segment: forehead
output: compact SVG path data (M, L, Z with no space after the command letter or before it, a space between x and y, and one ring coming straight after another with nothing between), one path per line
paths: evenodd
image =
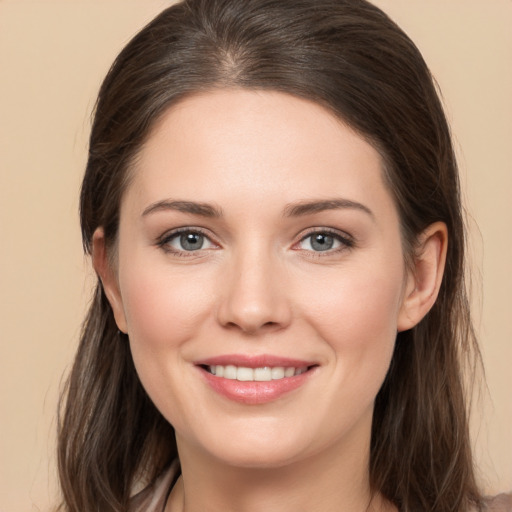
M319 197L343 194L356 201L366 194L386 192L383 180L383 164L379 153L362 137L327 110L316 103L279 92L255 91L234 89L216 91L190 96L169 108L156 123L139 154L133 169L131 193L135 191L141 200L150 201L162 196L176 197L176 194L199 200L210 201L212 193L220 200L238 198L251 200L260 195L262 200L272 198L278 201L295 201L299 197Z

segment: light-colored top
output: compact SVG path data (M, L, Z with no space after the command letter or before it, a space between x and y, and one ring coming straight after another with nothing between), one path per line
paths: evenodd
M151 485L141 491L131 498L128 512L164 512L167 500L172 488L173 483L176 479L179 468L178 461L175 461L166 472L165 472Z
M512 512L512 493L510 494L501 494L495 497L488 500L488 510L491 512Z
M129 512L164 512L167 500L171 490L173 483L176 479L179 466L177 462L174 462L169 469L150 486L141 491L132 498L130 504ZM512 512L512 493L510 494L501 494L486 500L486 512Z

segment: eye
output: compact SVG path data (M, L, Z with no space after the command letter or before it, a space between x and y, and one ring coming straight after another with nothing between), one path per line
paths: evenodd
M173 253L188 252L192 252L207 249L215 248L217 246L204 234L195 230L186 229L171 233L163 237L159 244L163 249Z
M299 241L298 248L302 250L317 252L325 252L329 251L333 252L345 248L353 247L353 241L339 234L328 231L318 231L309 234Z

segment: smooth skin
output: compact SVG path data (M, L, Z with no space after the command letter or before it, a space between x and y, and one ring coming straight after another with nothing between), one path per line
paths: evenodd
M138 156L122 201L115 265L110 266L101 227L93 235L93 260L121 331L128 333L135 366L143 385L159 410L175 429L183 474L167 504L167 511L275 512L393 510L378 494L371 498L368 473L370 437L374 400L389 368L397 332L411 328L423 318L436 299L442 277L448 236L444 223L433 223L419 238L412 268L406 266L397 210L383 178L383 159L370 144L318 104L281 93L234 89L194 95L171 107L157 123ZM276 400L256 405L241 404L217 393L206 382L196 361L225 354L268 355L298 358L315 364L303 385Z

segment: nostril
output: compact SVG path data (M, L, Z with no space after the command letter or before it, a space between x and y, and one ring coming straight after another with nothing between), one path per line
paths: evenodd
M239 330L249 335L255 335L262 332L267 331L271 331L276 330L282 328L279 322L269 321L261 324L257 323L241 322L239 323L231 321L225 324L224 327L230 329L234 329Z

